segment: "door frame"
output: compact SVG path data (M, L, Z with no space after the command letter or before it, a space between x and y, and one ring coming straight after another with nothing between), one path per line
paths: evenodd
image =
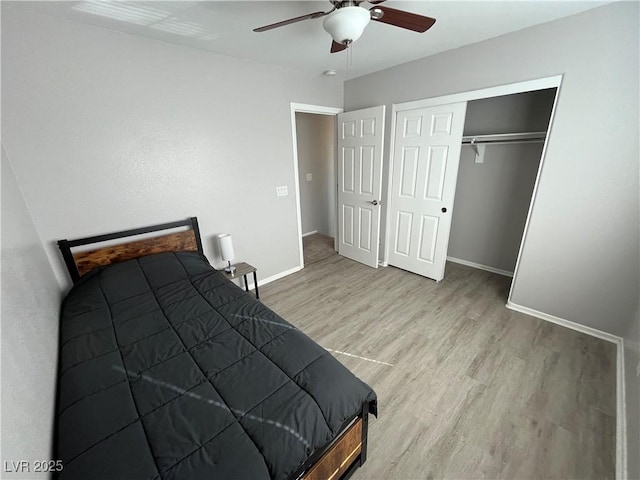
M294 178L297 221L297 232L299 244L299 269L304 268L304 258L302 234L301 204L300 197L299 163L298 156L297 136L296 113L306 113L335 116L344 111L345 109L338 107L323 106L297 103L291 102L290 107L292 135L293 153ZM337 198L337 188L334 181L334 193ZM337 154L337 142L334 141L334 148ZM337 233L337 215L335 228Z
M548 141L551 131L563 78L563 74L553 76L464 92L400 103L392 104L390 136L389 165L388 171L387 188L385 230L385 241L383 257L383 265L388 265L388 255L390 231L387 227L390 213L391 195L391 188L394 159L396 120L398 112L453 103L463 102L551 88L557 89L547 131L547 135L544 144L528 211L512 280L507 301L509 304L519 269L521 257L529 229L530 220L537 194L539 182L544 165Z

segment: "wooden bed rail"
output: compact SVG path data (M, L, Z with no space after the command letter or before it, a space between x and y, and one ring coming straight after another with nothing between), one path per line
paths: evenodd
M93 268L156 253L187 250L203 252L199 228L196 216L189 219L116 232L108 234L69 240L64 239L57 242L70 275L75 284L83 275ZM99 248L87 251L72 253L71 248L114 240L187 226L189 230Z
M367 450L369 402L364 402L358 416L343 431L332 444L311 457L305 465L290 477L291 479L308 480L347 480L366 460Z

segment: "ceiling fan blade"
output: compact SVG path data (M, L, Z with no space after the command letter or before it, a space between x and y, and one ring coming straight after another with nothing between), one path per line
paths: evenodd
M332 12L327 12L319 11L286 20L279 22L267 25L253 29L254 32L262 32L301 21L311 19L319 18L326 15Z
M436 21L434 18L424 16L388 7L376 6L369 10L378 10L384 12L380 19L372 15L372 20L392 25L422 33L431 28Z
M368 3L375 5L377 5L386 1L387 0L369 0Z
M333 41L331 47L330 53L336 53L344 50L348 47L346 45Z

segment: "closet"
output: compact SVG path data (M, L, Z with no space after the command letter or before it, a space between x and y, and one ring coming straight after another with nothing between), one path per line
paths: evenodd
M535 91L468 101L467 106L455 195L447 255L447 260L506 275L513 275L537 176L556 93L556 88Z

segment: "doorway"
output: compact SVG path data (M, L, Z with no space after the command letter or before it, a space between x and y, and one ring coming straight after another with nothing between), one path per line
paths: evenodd
M298 218L298 228L301 268L324 259L336 253L335 242L337 221L336 212L336 116L342 109L309 105L291 104L294 157L294 167L296 179L296 194Z
M336 121L335 116L301 112L296 112L296 125L298 164L298 183L300 191L300 207L304 265L315 263L335 254L334 244L336 225L335 165Z

